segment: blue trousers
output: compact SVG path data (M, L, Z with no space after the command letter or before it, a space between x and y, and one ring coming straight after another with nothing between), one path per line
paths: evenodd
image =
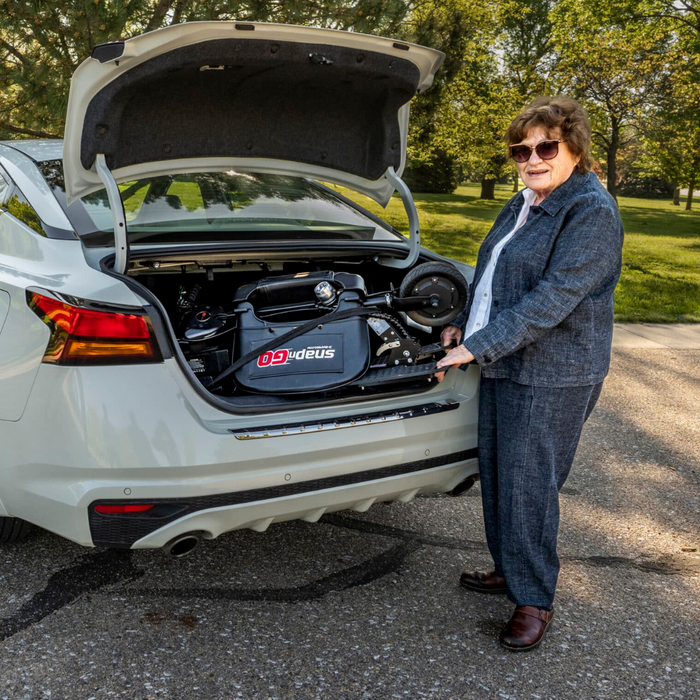
M506 578L509 598L518 606L527 605L548 608L552 606L560 566L556 548L559 522L559 492L569 474L584 423L589 416L600 394L602 383L591 386L550 388L522 385L507 379L482 378L480 388L479 421L479 460L484 518L487 541L497 574Z

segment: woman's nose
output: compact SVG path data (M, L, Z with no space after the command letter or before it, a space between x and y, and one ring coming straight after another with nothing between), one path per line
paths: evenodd
M528 163L538 163L542 162L542 160L538 154L535 148L533 148L530 154L530 158L528 159Z

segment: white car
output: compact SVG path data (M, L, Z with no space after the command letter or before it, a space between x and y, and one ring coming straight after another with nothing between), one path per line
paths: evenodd
M200 540L242 527L263 532L272 522L298 519L314 522L327 512L348 509L362 512L378 501L409 501L422 492L464 492L476 479L478 367L451 370L441 384L434 380L440 328L464 308L471 268L448 261L420 246L416 208L403 180L410 98L429 87L444 55L434 50L374 36L282 25L206 21L171 27L99 47L73 74L64 141L3 141L0 151L0 542L18 540L31 522L85 546L165 549L175 556L190 552ZM409 239L321 182L343 185L385 204L397 190L409 214Z

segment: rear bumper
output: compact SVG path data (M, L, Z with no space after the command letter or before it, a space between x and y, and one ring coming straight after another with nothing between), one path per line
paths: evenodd
M98 546L129 548L148 548L161 547L175 537L195 531L208 540L230 530L249 528L263 533L272 523L296 519L314 522L327 512L349 509L364 513L377 501L409 502L419 493L449 491L477 471L475 449L436 458L306 482L192 498L151 500L147 503L177 507L175 514L159 517L99 515L92 504L88 512L93 543Z
M349 508L364 510L377 500L409 500L418 493L448 491L477 470L475 455L476 442L478 370L451 371L443 383L418 397L362 403L361 411L389 415L416 403L455 402L447 411L415 416L405 420L380 420L344 427L358 412L358 405L267 415L254 419L223 414L199 399L171 360L160 365L107 368L62 368L42 364L22 420L12 423L0 421L0 497L8 515L19 517L86 546L159 547L180 533L198 530L210 538L232 529L249 527L262 530L272 522L300 518L315 520L324 512ZM91 506L98 502L163 502L183 504L173 519L126 528L113 516L101 516L99 525ZM279 428L283 422L288 434L273 430L267 438L264 428ZM321 426L321 430L300 431L299 424Z

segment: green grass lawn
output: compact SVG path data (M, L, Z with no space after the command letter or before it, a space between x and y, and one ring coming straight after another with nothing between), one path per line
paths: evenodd
M616 291L616 320L626 322L700 322L700 210L687 212L665 200L634 199L621 197L619 203L626 234L624 247L622 276ZM420 214L422 243L434 251L451 258L474 264L479 246L500 210L512 195L512 186L496 186L496 201L479 199L479 185L460 186L453 195L415 194L415 200ZM407 232L407 221L400 199L395 195L385 210L370 200L343 189L345 194L381 217L403 232Z

